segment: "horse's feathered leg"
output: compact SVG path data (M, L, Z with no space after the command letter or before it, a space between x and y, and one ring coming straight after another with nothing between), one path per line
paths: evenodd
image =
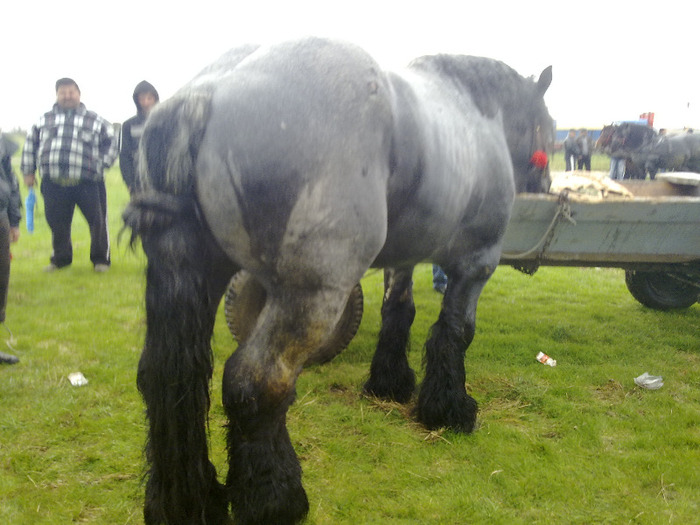
M236 524L293 524L301 520L308 513L308 501L301 483L301 469L286 428L286 414L295 397L295 382L307 357L320 345L333 328L347 300L349 289L345 292L310 293L304 290L268 290L268 298L255 330L247 341L230 357L225 366L223 382L223 403L229 419L228 439L229 469L227 480Z
M207 416L209 405L209 385L212 373L211 339L216 309L223 290L224 275L214 266L212 252L199 225L192 214L190 219L179 217L163 228L154 227L141 232L142 243L148 258L146 296L147 334L138 370L137 383L145 402L149 427L146 454L149 465L143 518L147 524L228 524L228 503L224 488L217 481L215 469L208 459ZM132 205L125 216L138 229L139 211Z
M465 354L475 334L476 306L482 290L498 263L498 255L495 250L488 250L485 256L473 258L467 268L445 268L449 281L439 318L433 326L425 346L425 376L420 389L416 411L418 420L430 429L446 427L456 431L469 433L474 429L478 407L476 401L466 393Z
M384 275L384 286L385 290L381 312L382 324L376 349L370 369L370 376L364 387L364 391L369 394L403 403L407 402L411 397L415 388L415 373L410 367L407 358L410 328L416 312L412 294L412 280L413 268L400 270L386 269Z

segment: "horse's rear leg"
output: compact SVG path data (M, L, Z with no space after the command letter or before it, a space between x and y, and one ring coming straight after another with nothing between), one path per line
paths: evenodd
M411 397L415 388L415 373L410 367L407 358L410 328L415 316L415 307L412 294L412 280L413 268L401 270L387 269L384 274L384 286L385 290L381 312L382 324L376 349L370 369L370 376L364 387L364 391L369 394L403 403L407 402Z
M305 361L323 342L326 335L330 334L346 303L349 292L330 292L313 294L298 290L280 295L268 293L267 302L261 313L256 328L249 338L227 361L223 381L223 403L229 419L228 437L229 467L227 481L236 522L242 524L292 524L301 521L308 512L308 501L301 483L301 469L286 428L286 413L295 396L295 383Z
M474 429L478 407L476 401L466 393L465 354L474 337L477 302L483 288L496 267L498 258L489 257L489 263L479 262L473 264L465 271L454 269L447 271L449 282L438 319L431 329L430 335L425 346L425 376L420 389L416 411L418 420L430 429L446 427L456 431L468 433Z
M139 364L137 383L145 402L149 428L146 454L149 465L144 511L145 524L223 524L229 522L228 503L223 486L217 482L215 469L208 459L207 420L212 363L210 342L218 300L223 292L224 276L213 278L220 273L211 264L201 231L192 225L181 223L161 232L143 235L143 245L148 257L146 299L147 331L145 344Z

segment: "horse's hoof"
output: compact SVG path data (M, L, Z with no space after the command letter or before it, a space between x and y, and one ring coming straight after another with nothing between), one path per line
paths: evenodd
M308 513L309 507L307 496L300 484L296 490L289 490L283 500L273 501L269 500L265 502L258 501L257 504L244 505L234 503L234 521L235 525L261 525L265 524L288 525L294 525L302 522Z
M374 396L384 400L393 401L404 404L410 401L415 389L415 373L411 368L407 367L403 372L388 378L384 377L378 381L373 374L363 386L363 392L367 395Z
M478 404L472 397L465 393L453 398L431 399L427 396L419 395L418 404L416 408L416 417L418 421L430 430L435 430L444 427L456 432L465 433L471 433L474 429L476 425L476 418L478 410Z
M398 365L389 370L385 370L381 373L374 370L365 384L362 389L365 394L389 401L395 401L398 403L408 403L411 399L416 388L416 374L410 366L398 364Z
M301 468L284 425L283 415L279 415L275 421L266 424L264 418L258 417L256 423L244 429L236 423L229 425L228 447L229 451L229 472L227 478L227 488L235 523L245 525L270 524L291 525L302 521L308 513L309 507L307 496L301 482ZM229 413L230 420L240 422L241 418Z

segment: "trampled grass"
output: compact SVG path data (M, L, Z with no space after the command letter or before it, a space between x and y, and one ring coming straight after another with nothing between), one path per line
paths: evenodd
M484 291L478 310L477 336L467 355L467 388L480 404L479 427L472 435L427 431L410 418L410 407L361 397L378 330L382 272L370 272L363 281L366 311L359 331L349 348L330 364L305 370L298 380L296 402L289 411L288 426L304 471L304 483L311 503L308 524L421 523L690 523L698 521L700 485L700 304L683 311L659 312L641 307L626 290L621 269L542 268L532 277L506 267L500 267ZM39 208L33 235L24 230L14 252L7 322L20 364L0 368L0 523L23 525L76 523L141 524L144 410L135 385L136 367L145 330L143 298L145 256L116 239L127 194L116 168L107 174L113 247L113 268L106 274L94 274L88 259L89 238L84 219L76 212L73 232L76 255L72 267L49 275L42 272L50 254L50 234ZM220 380L225 359L235 347L220 311L213 343L216 365L212 386L211 447L222 480L226 473ZM411 362L420 375L422 342L439 309L441 296L431 289L429 265L421 265L415 273L415 296L418 312L412 331ZM632 379L645 371L664 377L665 385L658 391L641 390ZM88 386L72 387L66 376L79 369L88 379ZM559 361L556 368L544 366L534 358L542 350Z

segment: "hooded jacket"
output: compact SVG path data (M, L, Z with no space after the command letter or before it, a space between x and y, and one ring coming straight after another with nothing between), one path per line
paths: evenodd
M133 191L136 180L137 156L141 136L142 136L147 114L140 105L138 99L139 95L145 93L150 93L154 95L156 102L159 102L159 96L157 91L153 85L144 80L139 83L136 87L133 94L133 99L137 110L137 114L123 123L121 133L120 166L123 179L130 191Z
M18 227L21 217L21 204L18 181L12 169L11 162L11 157L18 147L17 145L3 134L0 135L0 213L6 213L11 227Z
M7 300L10 271L10 236L8 227L18 227L21 216L21 205L18 182L11 165L11 157L17 149L17 145L3 134L0 133L0 233L2 237L0 241L0 322L4 322Z

